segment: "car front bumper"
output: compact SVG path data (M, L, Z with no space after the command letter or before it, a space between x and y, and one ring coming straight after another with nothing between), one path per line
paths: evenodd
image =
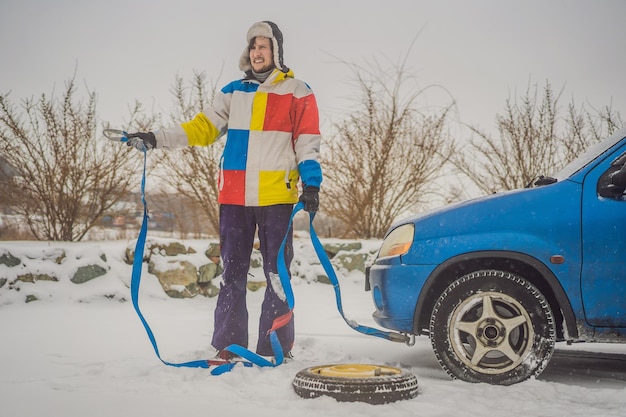
M379 260L367 270L366 287L369 285L376 310L373 314L374 320L381 326L388 329L408 333L412 333L417 302L422 288L428 277L436 265L405 265L400 262L400 257L392 259Z

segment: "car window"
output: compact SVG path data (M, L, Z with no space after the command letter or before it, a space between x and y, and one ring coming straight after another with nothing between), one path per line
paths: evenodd
M609 167L601 176L597 185L597 192L600 196L609 198L620 199L624 199L624 192L626 188L626 152L614 160Z

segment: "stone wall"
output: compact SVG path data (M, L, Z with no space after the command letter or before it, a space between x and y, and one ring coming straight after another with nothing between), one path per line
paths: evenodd
M49 247L42 251L22 250L0 242L0 271L8 271L9 278L0 276L0 297L3 291L21 291L31 287L26 285L44 281L52 283L67 280L78 286L112 274L120 275L118 267L111 269L111 263L123 261L126 266L120 279L129 279L135 254L135 243L126 246L123 254L108 254L100 250L87 256L82 252L68 254L62 242L56 248L54 242L49 243ZM147 274L155 277L167 295L174 298L189 298L198 296L215 297L219 292L222 267L219 255L219 244L214 241L183 241L171 239L151 239L146 242L142 261L147 265ZM339 276L363 276L367 264L373 262L378 246L370 244L364 247L362 241L332 240L322 241L325 251ZM295 256L291 266L292 279L301 279L311 282L330 283L321 265L308 238L294 238ZM266 286L261 255L257 244L253 250L247 287L251 291L256 291ZM25 294L24 300L30 302L39 299L35 294ZM74 247L80 247L80 243L74 243Z

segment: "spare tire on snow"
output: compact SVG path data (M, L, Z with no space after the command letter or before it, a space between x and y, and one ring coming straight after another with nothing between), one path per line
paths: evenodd
M400 400L415 398L418 394L418 386L417 379L413 374L398 368L376 365L354 364L338 364L332 365L317 366L304 369L297 373L292 384L296 393L303 398L313 398L321 396L329 396L343 402L364 402L372 404L381 404L393 402Z

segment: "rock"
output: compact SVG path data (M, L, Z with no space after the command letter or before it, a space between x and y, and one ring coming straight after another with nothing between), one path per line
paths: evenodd
M38 274L28 273L21 275L17 276L16 281L34 283L38 281L47 281L58 282L58 278L57 277L46 274Z
M132 265L134 261L135 248L127 247L125 251L124 262L129 265ZM150 252L146 250L144 250L144 254L143 261L148 261L150 258Z
M220 290L218 287L211 282L205 282L203 283L198 283L198 293L206 297L212 298L218 295Z
M155 241L147 241L144 249L143 260L149 262L153 254L158 254L164 256L171 256L171 257L183 254L190 254L195 252L194 248L188 248L180 242L175 241L167 243ZM133 265L135 246L131 247L127 247L125 253L124 261L129 265Z
M198 283L204 283L209 282L217 276L218 276L223 272L221 265L210 262L210 263L200 266L199 270L198 279Z
M328 276L324 275L317 275L316 279L316 283L317 282L325 284L331 284L331 282Z
M61 248L53 248L46 250L44 250L40 256L35 256L33 257L26 255L27 258L32 259L50 260L59 265L62 264L66 256L65 250Z
M216 257L220 257L221 253L220 251L220 247L219 243L211 243L205 253L205 255L209 258Z
M182 254L187 254L188 250L186 246L179 242L171 242L168 244L163 244L159 243L154 245L150 247L150 251L154 254L157 249L162 255L164 251L166 256L174 256Z
M342 267L349 272L350 271L358 270L364 273L365 271L365 263L367 259L367 254L359 253L340 253L333 258L333 263L338 265Z
M76 284L81 284L103 275L108 271L102 267L98 265L88 265L79 267L76 272L70 280Z
M37 299L39 298L35 295L30 294L32 295L26 295L25 303L28 303L39 300Z
M123 259L126 264L128 265L132 265L134 260L134 250L129 247L126 247Z
M197 282L198 274L196 267L190 262L183 260L171 260L164 262L158 262L150 261L149 265L148 272L156 275L163 289L170 297L177 298L191 298L198 294Z
M266 287L267 285L266 281L248 281L247 284L247 289L251 291L255 292L262 288Z
M348 243L326 243L322 245L324 249L331 259L340 252L343 251L353 252L362 249L362 245L361 242L350 242Z
M251 255L250 268L254 269L257 268L262 268L263 266L263 260L260 251L256 250L254 250Z
M56 252L49 255L54 257L54 262L59 265L62 264L63 260L66 258L66 254L64 250L59 248L57 252Z
M21 261L20 259L14 256L9 252L6 252L1 255L0 256L0 263L9 267L13 267L19 265L20 265Z
M175 286L165 291L168 296L172 298L194 298L198 293L197 283L193 283L185 287L179 286Z

